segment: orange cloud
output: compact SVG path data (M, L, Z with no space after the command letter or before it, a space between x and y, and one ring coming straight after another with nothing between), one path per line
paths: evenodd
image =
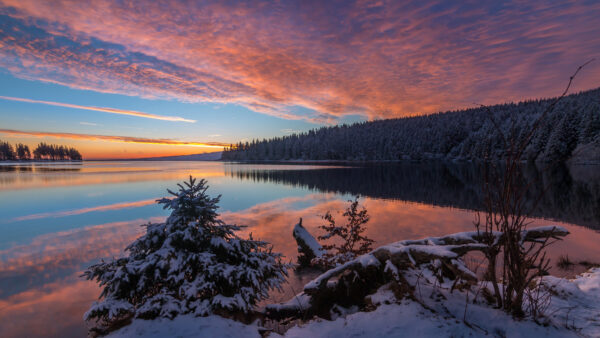
M135 143L160 145L183 146L209 147L212 148L222 148L229 145L228 143L214 142L196 142L180 141L169 139L155 139L136 137L87 134L63 133L51 132L25 131L6 129L0 129L0 134L17 135L21 135L39 137L51 137L84 140L98 140L114 142Z
M181 117L171 116L164 116L147 113L143 112L113 108L103 107L87 106L72 104L55 102L14 97L0 96L0 99L21 102L42 104L63 107L86 110L110 113L113 114L126 115L146 118L160 120L178 122L182 122L195 123L195 120L187 119Z
M33 0L1 0L7 8L0 40L0 65L19 77L58 83L72 87L147 97L164 97L190 101L228 102L243 105L253 110L287 119L307 119L313 121L330 121L349 114L359 114L370 118L404 116L472 106L474 102L486 104L558 94L573 71L579 64L600 53L600 26L588 24L600 17L600 3L571 1L547 3L489 2L470 4L443 1L417 2L303 2L245 3L156 1L142 5L107 1L88 3L72 0L37 1ZM590 65L577 80L575 90L596 87L600 62ZM297 111L296 106L307 108L308 112Z

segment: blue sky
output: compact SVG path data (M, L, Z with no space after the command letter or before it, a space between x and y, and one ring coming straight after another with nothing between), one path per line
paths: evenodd
M205 102L201 103L182 102L174 99L149 99L132 96L98 92L91 90L72 89L66 86L44 82L20 79L5 71L0 73L0 92L3 96L66 103L89 106L114 107L139 111L160 115L177 116L196 121L192 123L165 121L54 106L36 103L18 102L0 99L0 118L3 124L0 128L29 131L40 131L57 133L72 132L83 134L122 135L134 135L138 137L173 139L184 141L196 141L229 143L250 140L257 138L280 136L311 129L320 125L302 120L289 120L258 113L242 106L234 104ZM98 152L100 158L138 157L153 156L154 152L161 154L179 154L196 153L220 150L215 148L189 147L164 149L160 146L143 151L143 156L130 152L124 155L117 153L113 155L97 150L95 145L83 145L84 149L89 148L88 152ZM43 137L24 138L20 135L13 137L9 134L0 139L29 143L33 147L39 141L48 139ZM72 140L50 138L46 141L64 144L74 144ZM99 146L106 146L103 141ZM348 117L347 122L354 120Z

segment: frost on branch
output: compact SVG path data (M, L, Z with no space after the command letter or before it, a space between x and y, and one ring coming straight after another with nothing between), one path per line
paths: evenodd
M247 239L241 238L235 233L243 227L226 224L218 218L217 208L220 197L211 198L206 193L208 187L204 179L197 181L191 177L175 192L168 190L174 198L164 198L156 201L171 212L165 223L145 225L147 232L126 248L128 256L90 266L82 275L89 280L96 280L103 289L100 298L84 316L85 320L98 320L102 325L109 326L116 321L128 317L148 318L163 317L172 318L180 314L190 313L201 316L213 313L247 313L274 288L279 289L281 283L285 281L288 265L281 262L281 254L272 252L267 242L255 240L251 236Z

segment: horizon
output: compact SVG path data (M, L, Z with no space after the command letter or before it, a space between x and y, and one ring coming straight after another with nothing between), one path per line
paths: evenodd
M143 8L108 2L85 4L66 0L45 2L0 0L0 118L0 141L26 144L32 149L41 142L74 146L87 160L124 159L187 155L212 152L229 144L298 133L329 125L422 115L511 102L559 96L572 73L581 64L600 55L600 26L587 24L600 16L600 3L588 2L458 4L440 1L425 4L367 3L307 3L223 4L219 2L189 5L178 2L146 3ZM597 78L600 62L595 61L578 75L569 94L598 88Z

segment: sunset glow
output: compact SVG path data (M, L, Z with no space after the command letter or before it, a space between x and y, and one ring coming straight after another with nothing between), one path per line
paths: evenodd
M558 95L575 67L600 54L600 27L588 24L600 18L600 3L579 1L482 3L464 4L443 1L406 3L390 2L324 2L242 3L161 1L135 4L107 1L84 2L68 0L1 0L0 9L0 116L4 130L33 130L63 134L124 135L129 139L173 139L172 145L228 144L258 138L287 135L287 130L306 131L319 125L423 114L487 104ZM600 62L594 62L575 80L573 91L596 88ZM82 150L84 158L120 157L124 154L102 154L88 147ZM190 154L178 147L169 152L154 146L156 153ZM97 138L93 142L104 145L109 139Z
M201 1L179 0L0 0L0 338L109 336L122 337L413 337L487 336L600 337L600 212L600 0L415 1L371 0Z
M76 144L81 145L81 149L86 152L88 159L106 159L133 158L169 156L198 153L223 149L228 144L216 142L207 142L207 143L188 141L180 141L168 139L157 139L120 136L66 133L61 133L0 129L0 135L15 137L21 142L29 143L32 149L35 147L36 141L32 142L22 137L27 137L35 139L41 139L58 140L59 143L61 139L75 140L76 142L68 141L72 144ZM118 154L115 149L110 148L117 148L97 141L113 142L116 143L129 143L141 145L152 145L169 146L169 149L162 149L153 147L145 150L141 147L128 147L129 151L136 153L136 155ZM182 147L188 147L188 150L184 151L174 149L173 146ZM204 151L197 149L202 148ZM85 141L81 143L77 141ZM119 146L121 150L123 146Z

